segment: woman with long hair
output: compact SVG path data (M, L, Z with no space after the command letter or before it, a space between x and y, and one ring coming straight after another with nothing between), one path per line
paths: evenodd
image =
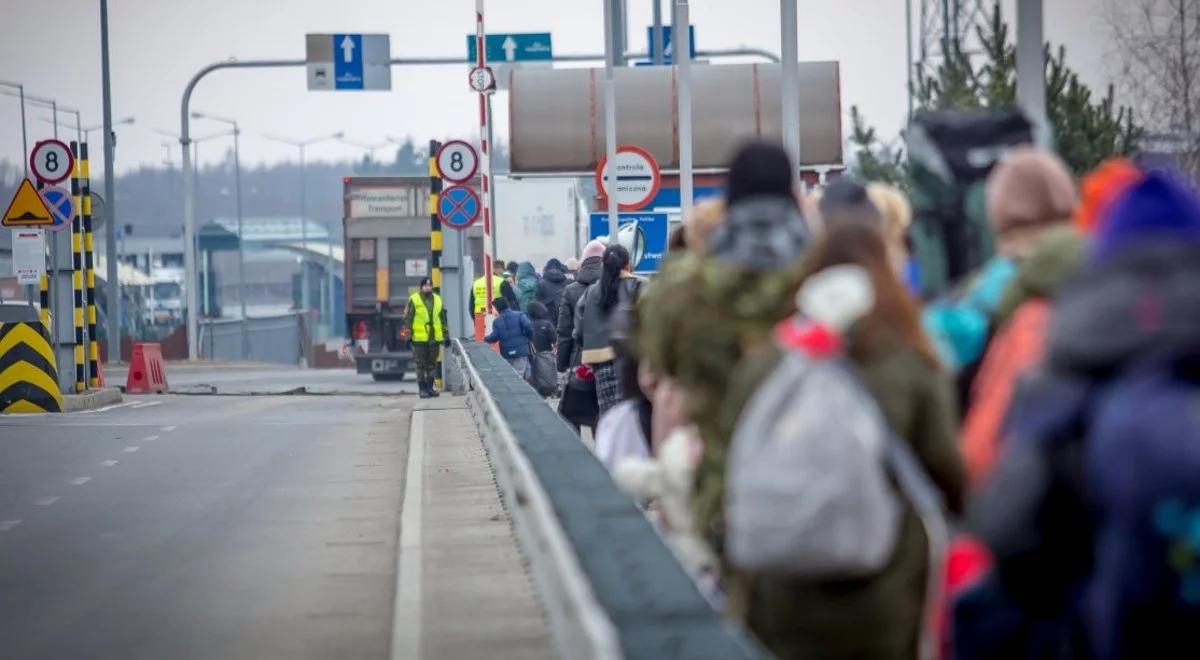
M955 406L950 378L941 367L931 341L921 328L917 304L897 274L878 223L850 222L831 224L802 262L801 274L803 281L835 265L855 265L867 273L875 295L872 309L849 328L845 336L847 355L896 436L910 444L922 466L942 493L950 511L961 511L965 481L963 463L957 448ZM744 613L749 625L779 658L870 658L910 660L916 657L925 619L927 589L929 572L941 568L929 566L928 542L916 512L908 506L892 558L880 573L861 579L828 581L775 575L745 576ZM776 346L743 360L731 382L731 394L725 418L732 420L779 361L784 350Z
M576 345L582 348L581 360L594 369L599 410L601 416L621 400L618 371L615 364L617 357L613 342L626 340L629 318L640 295L644 281L633 274L630 254L623 246L613 245L606 248L602 261L602 273L599 280L590 286L579 301L575 321L574 337Z

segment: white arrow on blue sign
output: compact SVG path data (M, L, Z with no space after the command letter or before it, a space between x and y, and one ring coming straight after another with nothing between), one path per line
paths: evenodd
M380 34L310 34L306 36L306 60L308 72L308 89L313 90L389 90L391 86L390 65L390 40L388 35Z
M538 61L548 61L553 59L551 33L503 33L485 35L485 53L488 63ZM467 35L467 62L476 62L476 36Z

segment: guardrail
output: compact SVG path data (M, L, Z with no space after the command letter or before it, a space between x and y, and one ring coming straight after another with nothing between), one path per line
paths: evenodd
M483 344L455 340L452 361L483 439L520 546L526 554L561 655L570 658L733 660L767 657L765 651L746 632L714 611L652 525L630 497L619 491L604 468L573 431L499 355Z

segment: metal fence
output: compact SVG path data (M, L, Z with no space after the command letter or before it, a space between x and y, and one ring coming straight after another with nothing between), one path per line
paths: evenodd
M302 364L307 358L310 341L302 312L295 312L278 315L248 318L244 322L240 319L199 320L199 346L202 357L206 359L235 361L242 360L287 364Z

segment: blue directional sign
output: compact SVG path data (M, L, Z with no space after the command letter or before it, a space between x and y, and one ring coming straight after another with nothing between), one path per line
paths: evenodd
M663 37L662 41L664 49L663 60L665 64L671 64L673 54L672 35L672 26L662 26ZM656 52L654 48L653 31L653 26L647 26L647 38L649 58L651 62L654 60ZM690 58L694 60L696 57L696 43L694 25L689 25L689 52Z
M335 89L363 89L363 83L362 34L333 34L334 56L334 79Z
M618 227L618 242L629 250L634 266L635 272L644 273L656 272L666 252L669 228L669 219L666 213L623 212L619 214ZM590 218L589 235L590 239L606 238L609 234L608 213L591 213Z
M438 216L442 223L452 229L461 230L466 229L473 225L479 217L481 209L481 203L478 194L471 188L461 185L455 185L446 189L439 195L437 211Z
M45 228L54 231L68 227L72 221L75 212L73 198L70 192L62 187L55 186L43 189L40 193L55 223Z
M549 61L553 58L551 33L506 33L504 34L486 34L485 39L485 55L488 63L540 61ZM476 62L476 35L467 35L467 62Z

